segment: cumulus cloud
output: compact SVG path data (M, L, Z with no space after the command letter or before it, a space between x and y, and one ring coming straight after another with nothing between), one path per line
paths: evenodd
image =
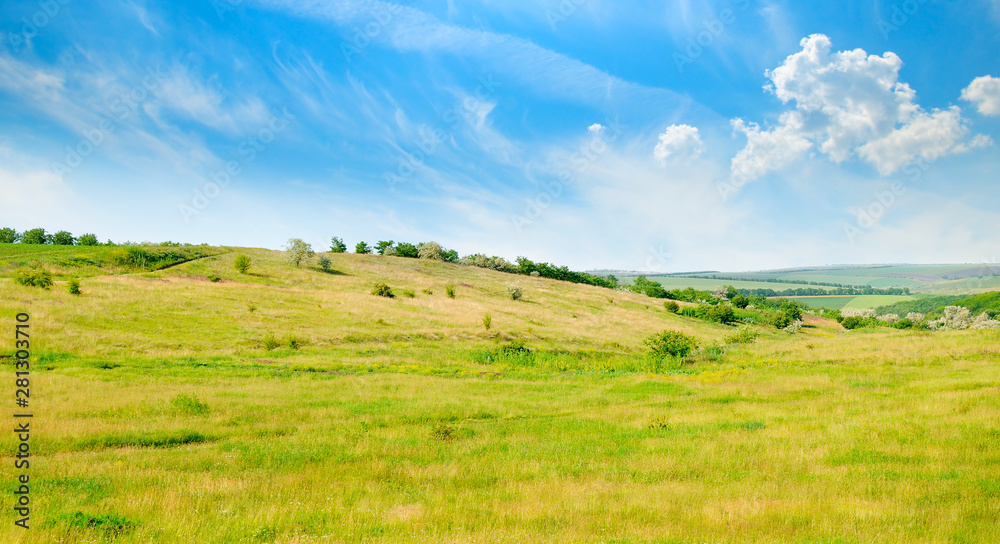
M988 75L974 79L970 85L962 91L961 98L966 101L974 103L981 114L986 115L1000 115L1000 79Z
M831 40L827 36L818 34L801 40L802 51L789 56L781 66L767 72L770 83L766 88L785 104L794 104L794 108L782 114L777 125L767 130L739 119L733 121L734 130L748 137L747 146L735 156L731 163L732 176L748 181L785 166L813 147L838 164L856 157L871 164L883 175L892 174L917 157L936 158L966 151L984 141L977 137L971 144L964 141L969 131L958 107L927 112L917 104L915 91L897 78L903 61L895 54L871 55L860 49L833 53Z
M599 135L599 134L603 133L605 127L598 123L596 123L592 125L587 128L590 133Z
M688 125L672 125L661 134L653 152L654 158L663 163L674 160L686 160L697 158L704 150L704 145L701 139L699 129Z

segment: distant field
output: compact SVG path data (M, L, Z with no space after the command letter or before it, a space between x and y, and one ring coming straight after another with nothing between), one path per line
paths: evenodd
M916 297L902 296L876 295L857 296L843 307L845 308L856 309L864 309L875 308L905 301L914 300Z
M678 276L646 276L649 280L659 282L667 290L691 287L700 290L713 290L718 287L731 285L738 289L772 289L776 291L781 291L787 289L803 289L808 288L831 289L828 287L811 285L799 283L776 283L749 281L740 281L693 278ZM637 276L621 276L618 281L625 284L631 284Z
M800 302L806 304L812 308L823 309L839 310L843 308L849 303L859 297L855 296L829 296L825 297L789 297L789 300Z

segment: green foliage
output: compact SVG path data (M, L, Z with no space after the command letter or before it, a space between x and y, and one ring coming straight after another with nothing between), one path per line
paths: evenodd
M414 245L409 243L401 242L396 247L396 255L400 257L413 258L419 258L419 251L418 247Z
M459 253L455 250L444 250L442 253L442 258L445 262L454 263L459 263Z
M362 241L356 244L355 249L355 254L371 254L371 248L366 242Z
M62 230L64 231L59 231L52 235L51 240L52 245L70 246L75 245L76 240L75 239L70 232Z
M20 272L15 278L15 281L22 286L37 287L48 289L52 286L53 282L51 273L42 268L31 268Z
M508 296L512 299L510 300L518 301L522 300L523 296L523 291L521 287L518 283L509 283L505 285Z
M456 289L455 285L451 284L447 284L445 287L446 295L450 298L454 299L456 296Z
M655 356L659 358L674 357L685 357L693 350L697 347L698 343L694 338L677 331L665 331L649 337L643 343L650 347L650 352Z
M68 280L67 286L67 290L69 294L76 295L81 295L80 285L78 279L72 278Z
M11 228L2 228L0 231L0 243L7 244L12 244L17 242L20 240L21 236L17 231Z
M221 281L222 278L217 275L213 274L209 274L205 276L207 277L206 278L213 283L217 283Z
M389 298L394 298L395 295L390 287L386 283L382 282L376 282L371 293L372 295L384 297Z
M346 253L347 247L342 238L336 237L332 237L331 242L330 253Z
M138 523L123 516L111 513L92 515L77 511L72 514L61 514L52 520L56 523L65 523L69 528L79 530L95 530L104 534L106 538L116 540L119 536L132 531L137 527Z
M401 295L406 298L415 298L416 294L414 290L410 289L402 289L401 291Z
M43 228L36 228L27 231L22 234L21 239L21 244L28 244L41 245L51 243L51 238Z
M308 264L315 255L311 245L298 238L289 239L285 247L286 255L286 259L288 263L294 266L299 267L304 263Z
M321 270L325 272L329 272L332 267L332 262L329 257L325 255L321 255L318 260L317 263Z
M304 341L293 335L290 335L286 340L285 344L289 349L296 350L300 349L305 343Z
M866 326L867 320L862 318L856 317L847 317L842 319L841 324L844 328L848 330L852 330Z
M81 235L77 241L77 245L82 246L96 246L100 245L100 244L96 235L91 233L88 233Z
M793 321L789 315L784 312L779 312L774 314L770 323L775 327L779 329L784 329L792 324Z
M426 289L422 289L421 292L427 295L433 295L434 291L430 288L424 288Z
M664 301L664 307L666 311L676 314L680 312L680 307L678 303L672 300Z
M242 274L246 274L249 270L252 264L252 259L248 256L244 254L240 254L235 257L234 262L234 266L235 270Z
M728 344L751 344L755 342L758 337L759 339L760 333L756 330L749 327L744 327L724 337L723 341Z
M742 294L738 294L731 298L732 305L740 309L745 309L750 303L750 298Z
M491 315L489 313L485 313L483 317L482 321L484 328L488 331L491 329L492 321Z
M375 249L379 255L386 255L388 250L390 254L394 254L394 248L395 242L391 240L388 241L382 240L376 243Z
M170 266L206 256L210 253L198 248L186 248L177 250L149 248L134 246L127 246L112 250L107 257L110 264L140 270L158 270Z
M208 404L201 401L193 394L189 395L184 393L176 395L170 404L179 412L190 415L203 415L209 413L210 409Z
M703 319L714 322L725 324L730 324L736 321L736 316L732 307L726 304L720 304L716 305L703 305L699 306L699 313Z

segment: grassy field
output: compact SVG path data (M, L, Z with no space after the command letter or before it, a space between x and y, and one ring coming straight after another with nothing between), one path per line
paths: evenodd
M22 543L433 542L732 543L992 543L1000 540L1000 335L995 331L931 332L843 330L836 322L808 316L800 335L765 329L755 344L728 346L723 338L736 329L668 314L659 300L597 288L440 263L370 256L334 255L334 272L289 268L274 251L245 250L256 261L249 276L233 271L234 251L220 248L218 254L154 272L96 275L81 280L82 296L67 294L63 275L49 291L15 285L13 268L0 269L0 315L12 351L15 313L30 312L34 360L32 380L32 530L17 529L11 508L3 508L0 542ZM658 365L647 356L642 339L663 329L685 331L707 346L684 364ZM1 434L0 485L13 498L15 435ZM375 281L386 281L400 296L392 300L369 295ZM504 286L517 280L526 300L510 301ZM3 366L12 390L14 370L8 359ZM456 298L445 296L445 284L456 285ZM503 350L520 342L534 351Z
M646 276L650 280L658 282L667 290L682 289L689 287L699 290L706 290L710 291L720 286L732 286L739 289L772 289L776 291L781 291L787 289L812 288L821 289L829 289L829 287L811 285L799 283L779 283L752 281L723 280L696 278L691 278L680 276ZM618 281L627 285L632 284L637 276L620 276Z
M812 308L838 310L842 309L849 303L854 300L856 296L851 295L849 296L827 296L805 297L788 297L788 300L799 302L806 304Z

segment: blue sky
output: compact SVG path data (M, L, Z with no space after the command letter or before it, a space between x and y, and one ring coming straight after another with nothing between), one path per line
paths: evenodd
M655 2L586 0L421 2L249 0L174 2L5 1L0 30L0 226L93 232L102 239L200 242L278 248L292 236L324 248L333 234L348 240L437 241L464 254L476 252L551 261L580 269L603 268L658 271L741 270L844 263L933 262L997 263L1000 258L1000 152L1000 0L799 2L742 0Z

